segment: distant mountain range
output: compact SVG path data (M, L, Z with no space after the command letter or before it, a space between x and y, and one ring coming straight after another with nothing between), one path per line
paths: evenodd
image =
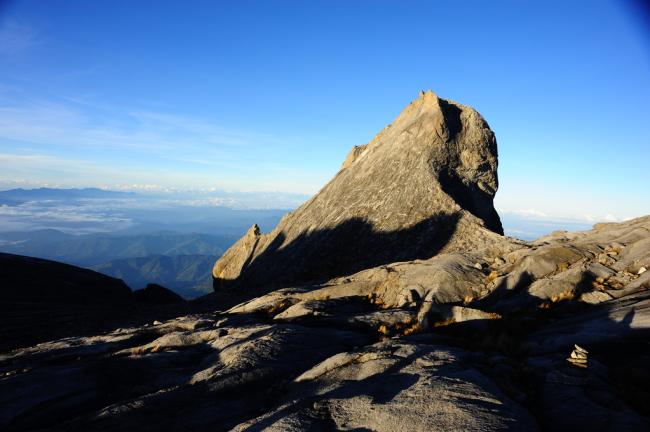
M170 256L183 255L204 255L219 256L236 240L234 236L168 232L163 232L135 235L91 234L83 235L73 235L50 229L27 232L16 232L0 233L0 251L21 255L34 256L81 266L95 266L115 259L164 255Z
M96 188L72 188L66 189L48 188L26 189L18 188L0 192L0 252L4 252L48 259L93 269L111 276L123 279L132 289L140 289L151 283L158 283L187 298L195 297L211 291L211 270L214 263L252 224L257 223L263 232L272 230L286 210L261 207L276 204L280 206L300 197L269 193L168 193L150 194L107 190ZM587 229L589 225L569 221L537 220L508 213L502 215L506 234L525 239L533 239L557 229Z
M133 290L143 288L149 283L158 283L186 297L195 297L211 291L211 268L218 257L255 222L266 230L276 225L286 210L267 207L295 201L301 197L270 193L190 192L150 193L115 191L96 188L70 189L47 188L27 189L0 190L0 252L36 257L94 269L106 274L123 279Z
M234 236L170 232L161 232L138 235L122 235L100 234L73 235L49 229L27 232L12 232L0 233L0 251L8 253L44 258L84 267L124 280L133 289L142 289L149 283L157 283L170 289L187 298L195 297L211 291L211 268L216 260L235 240Z
M96 271L122 280L135 290L144 288L148 283L157 283L173 290L185 298L192 298L212 292L212 283L211 270L219 255L180 255L174 256L154 255L152 256L118 259L99 265L89 267Z

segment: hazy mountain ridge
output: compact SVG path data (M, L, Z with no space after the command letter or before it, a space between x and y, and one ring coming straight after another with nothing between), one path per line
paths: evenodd
M235 240L234 236L191 233L163 232L138 235L90 234L76 236L52 229L29 232L16 232L0 233L0 251L20 255L36 257L89 268L113 277L120 278L132 289L142 289L149 283L157 283L170 289L187 298L203 295L211 290L211 269L214 262Z
M81 266L96 266L116 259L165 255L170 256L183 255L208 255L219 256L235 239L230 235L191 234L166 232L137 235L91 234L77 236L54 230L41 230L43 231L25 232L0 233L0 251L29 256L35 256Z
M211 271L214 261L219 257L215 255L176 255L172 256L158 255L118 259L89 267L98 272L121 279L133 289L141 289L150 283L160 284L172 290L186 298L191 298L206 294L212 291L212 284Z
M201 295L210 285L210 268L204 269L204 257L209 255L214 262L254 221L267 228L274 226L286 210L278 209L248 209L237 200L242 197L251 205L259 198L261 206L268 205L276 199L285 204L300 197L289 194L264 193L232 194L225 193L225 197L216 198L211 193L141 193L105 190L96 188L72 189L38 188L0 191L0 251L27 256L38 257L86 267L100 266L108 274L124 278L131 288L141 288L150 282L157 282L187 297ZM196 264L190 260L176 256L196 256Z

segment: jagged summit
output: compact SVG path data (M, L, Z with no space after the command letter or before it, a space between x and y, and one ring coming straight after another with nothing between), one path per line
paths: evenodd
M272 232L263 235L254 226L216 262L213 271L216 289L240 284L249 287L320 280L348 274L369 267L397 261L428 258L442 251L462 250L487 241L503 231L499 217L493 206L493 198L498 186L496 139L485 120L474 109L439 97L428 90L407 106L399 116L366 144L354 147L333 179L300 208L286 215Z

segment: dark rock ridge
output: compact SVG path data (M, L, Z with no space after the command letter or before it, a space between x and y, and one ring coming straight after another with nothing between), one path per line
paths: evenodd
M123 281L94 271L58 262L19 255L0 253L0 350L22 346L72 335L90 334L111 329L121 325L145 324L150 313L159 318L176 316L184 311L184 299L163 287L157 285L134 293ZM175 304L174 309L164 308L168 304Z
M263 235L255 225L217 261L213 270L216 290L240 286L249 290L254 287L323 280L352 273L365 268L397 261L429 258L442 251L465 250L503 233L501 223L493 204L493 198L498 186L497 173L497 146L495 137L484 119L472 108L442 99L429 90L420 94L398 117L367 144L354 147L336 176L317 194L299 208L285 216L273 231Z
M172 304L183 303L184 299L180 296L172 291L158 284L150 283L143 289L134 291L133 294L137 301L150 304Z
M0 300L78 304L103 302L108 303L122 302L131 300L131 290L123 281L97 272L53 261L11 254L0 253L0 280L2 284L0 291Z

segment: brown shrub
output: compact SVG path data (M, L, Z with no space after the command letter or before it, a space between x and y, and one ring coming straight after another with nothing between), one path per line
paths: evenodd
M487 279L488 283L493 281L499 276L497 271L493 271L488 274Z
M562 301L570 300L574 299L576 294L575 289L571 288L566 290L565 291L551 297L551 299L550 299L552 303L556 303Z

